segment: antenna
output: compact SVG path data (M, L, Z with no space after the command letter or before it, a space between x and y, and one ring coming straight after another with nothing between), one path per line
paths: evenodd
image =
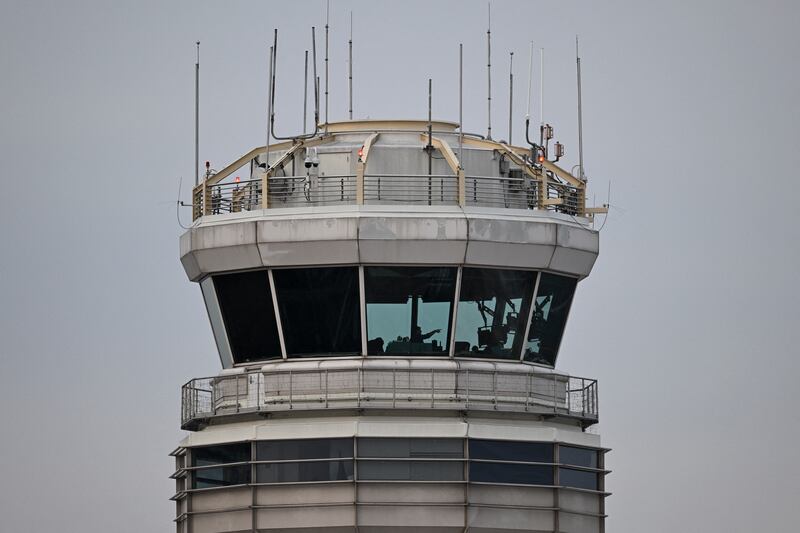
M305 51L304 76L304 92L303 115L303 123L301 131L305 131L307 123L307 104L308 66L308 50Z
M270 132L270 125L272 114L272 83L274 63L274 50L272 46L269 47L269 67L268 90L267 128L266 145L265 168L268 173L269 170L269 164ZM275 30L276 34L277 36L277 30Z
M348 75L349 87L349 109L348 113L349 117L349 121L353 119L353 105L352 90L353 86L352 79L353 46L352 42L353 22L353 14L351 10L350 15L350 28L349 51Z
M195 186L199 185L199 54L200 42L197 40L196 45L195 84Z
M315 113L314 124L314 131L317 132L319 127L320 108L319 89L319 79L317 75L317 59L316 48L315 27L312 26L312 58L313 66L314 88ZM304 125L304 132L305 130L305 123Z
M325 65L325 130L327 133L328 115L328 93L329 95L328 86L328 82L329 46L328 47L329 39L329 16L330 0L327 0L325 32L325 57L324 61Z
M487 118L488 125L487 132L487 139L492 140L491 131L491 2L488 5L488 15L487 38L487 78L488 82L487 105L488 109Z
M461 42L459 45L459 165L463 170L463 95L463 45Z
M431 176L432 174L432 80L430 77L428 80L428 144L426 150L428 153L428 175ZM429 187L430 190L430 184Z
M581 74L581 61L579 53L579 44L578 35L576 35L576 59L577 81L577 101L578 123L578 140L579 162L579 177L585 181L583 153L582 128L582 107Z
M509 81L510 79L509 92L509 128L508 141L509 145L512 145L512 133L513 99L513 57L514 53L513 50L510 54L510 74Z
M277 63L277 36L278 32L276 28L274 31L274 42L271 51L271 79L270 110L268 140L270 133L275 139L282 140L289 140L296 141L300 139L306 139L314 137L317 133L319 129L318 119L315 123L314 131L309 133L304 132L300 135L280 137L274 133L274 122L275 108L274 104ZM316 80L316 52L315 27L312 26L311 30L312 36L312 47L314 58L314 72ZM315 113L315 118L319 117L317 84L315 84Z

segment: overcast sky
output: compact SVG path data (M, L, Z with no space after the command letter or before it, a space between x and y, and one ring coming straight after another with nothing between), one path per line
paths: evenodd
M800 390L800 291L797 283L800 249L797 228L800 102L798 3L787 1L596 1L495 1L493 8L494 137L507 134L508 51L515 51L515 143L523 140L529 40L546 49L545 115L568 150L567 167L577 162L574 39L580 33L582 43L585 159L593 197L604 203L610 181L612 210L601 233L601 255L591 276L580 284L558 363L560 369L600 380L601 437L613 451L608 457L608 532L796 532L800 484L798 397ZM324 27L324 2L83 2L0 1L0 338L0 530L11 532L141 533L174 531L170 452L179 442L179 387L189 379L216 373L220 366L198 287L187 280L179 262L175 201L181 176L185 194L193 175L194 41L201 40L201 158L220 168L264 141L268 42L273 28L280 28L276 128L295 133L301 124L303 51L310 46L310 26ZM346 117L346 46L349 11L354 17L354 113L357 118L410 118L426 116L427 77L433 77L435 118L457 120L458 42L465 43L465 129L485 132L485 1L333 1L331 17L331 120Z

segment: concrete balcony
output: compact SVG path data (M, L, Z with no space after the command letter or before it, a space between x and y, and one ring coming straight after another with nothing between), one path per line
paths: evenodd
M598 422L598 389L596 380L571 376L549 369L523 363L499 363L463 360L403 359L341 359L335 360L269 363L257 370L230 369L214 377L192 379L182 387L182 429L197 430L218 419L293 411L370 410L486 411L523 416L568 419L585 428Z

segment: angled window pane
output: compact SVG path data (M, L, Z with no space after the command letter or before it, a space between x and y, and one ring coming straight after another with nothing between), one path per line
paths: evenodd
M256 443L256 460L263 461L295 460L314 459L326 459L330 458L353 457L353 438L337 438L332 439L285 440L267 441L260 441Z
M316 356L328 354L361 354L361 346L358 267L338 267L331 268L276 269L273 273L287 354L290 357Z
M588 467L589 468L598 468L597 450L560 445L559 450L559 460L560 464Z
M235 364L252 361L281 358L281 351L268 277L267 272L262 270L247 272L216 275L212 276Z
M256 469L257 482L262 483L307 482L334 481L353 480L354 469L352 460L342 460L340 461L321 461L297 463L285 463L257 464Z
M561 486L580 488L591 490L598 490L598 473L577 470L566 468L559 468L559 482Z
M200 466L219 465L230 463L250 462L250 443L237 443L222 445L191 448L192 466L196 467ZM250 483L250 464L231 466L220 466L212 468L205 468L193 471L192 476L192 488L204 488L244 484Z
M358 474L360 480L412 481L463 481L464 466L462 462L412 461L369 461L359 461Z
M191 449L192 459L192 466L202 466L250 461L250 443L238 443L232 444L199 447Z
M366 458L463 458L463 439L393 438L358 438L358 456Z
M193 483L191 488L206 488L246 484L250 483L251 475L251 465L243 465L231 466L208 468L194 471L192 477Z
M527 337L527 344L525 352L525 360L549 365L554 365L574 293L577 283L576 279L557 275L542 273L536 297L535 305L530 327Z
M484 440L469 439L469 453L470 459L479 459L509 461L530 462L553 463L553 443Z
M520 352L523 334L519 330L525 328L536 275L536 272L508 270L464 268L462 272L462 281L458 309L455 342L455 355L518 360Z
M401 355L406 354L447 355L457 268L449 267L366 267L365 272L365 293L367 312L368 350L369 355Z
M503 483L537 485L553 485L554 471L553 466L533 465L505 464L501 463L480 463L470 462L469 480L473 482Z

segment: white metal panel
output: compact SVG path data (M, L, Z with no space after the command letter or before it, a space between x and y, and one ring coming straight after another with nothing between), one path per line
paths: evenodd
M456 415L447 417L401 417L397 416L375 417L362 417L358 424L357 435L363 437L428 437L451 438L464 438L467 434L468 424Z

